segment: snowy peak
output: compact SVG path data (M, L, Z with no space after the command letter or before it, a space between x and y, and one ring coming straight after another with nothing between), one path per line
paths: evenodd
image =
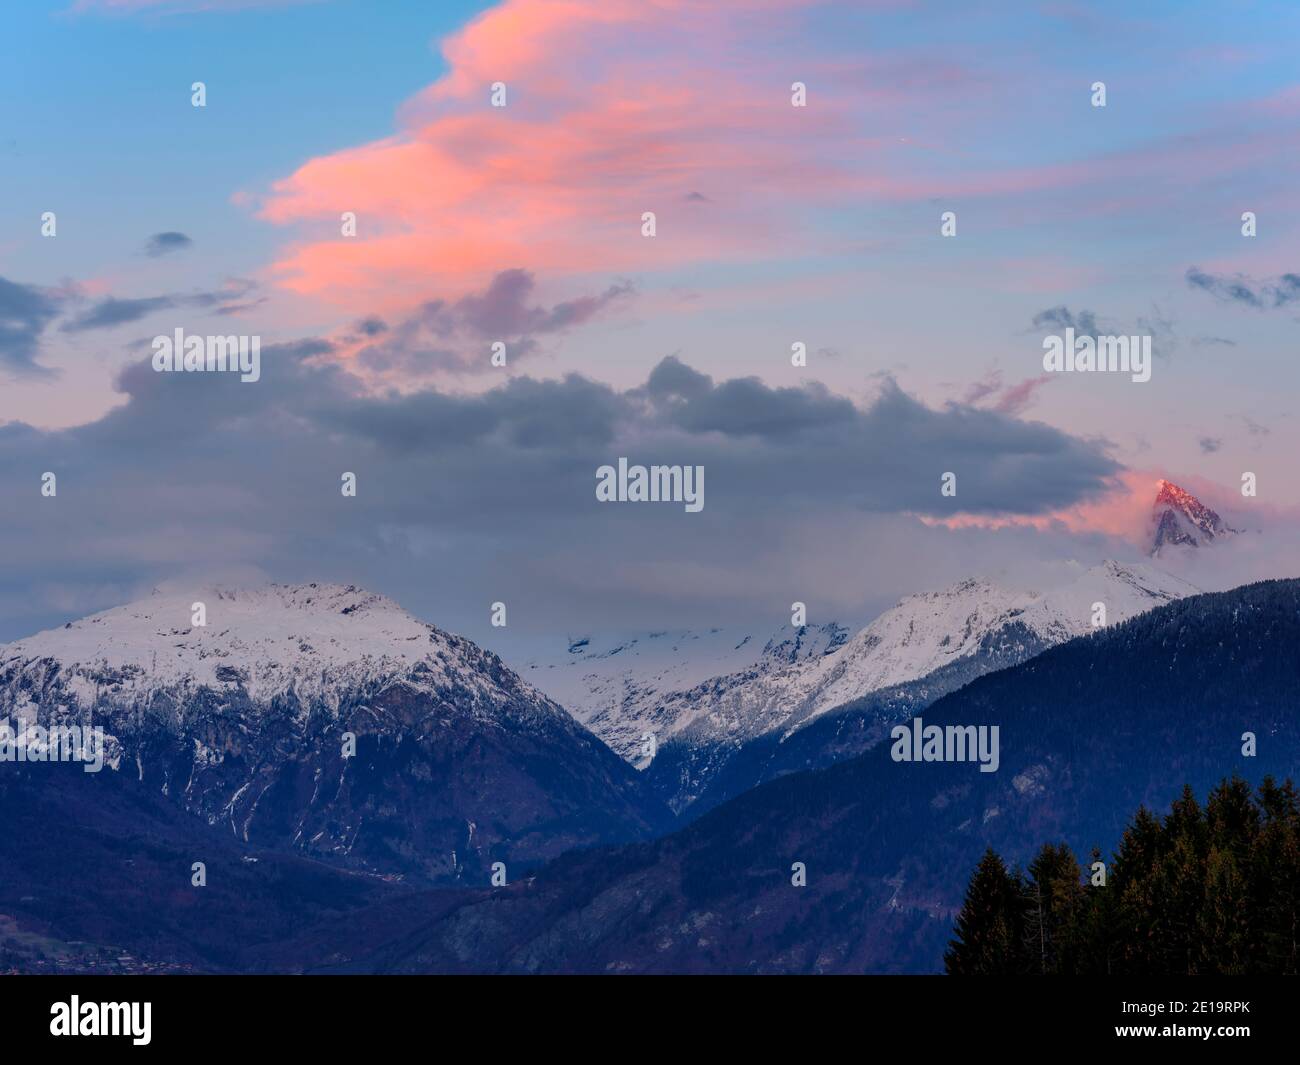
M833 622L821 625L785 626L764 645L760 662L780 666L811 660L833 653L846 643L850 635L849 631Z
M897 714L908 715L983 674L1017 664L1053 646L1198 592L1197 588L1150 565L1108 561L1088 569L1074 564L1062 579L1039 591L1014 589L985 578L968 578L942 589L906 596L838 647L791 662L764 659L743 670L710 678L690 689L654 694L650 700L613 702L586 720L590 728L646 773L651 785L678 813L702 799L708 809L748 786L795 770L828 764L867 751ZM633 741L649 733L656 737L658 753L651 761Z
M906 596L849 640L841 651L802 678L808 685L805 694L817 693L812 713L818 713L875 690L919 678L950 662L976 653L986 633L1004 623L1009 616L1031 605L1032 596L1011 591L984 578L965 579L945 589Z
M752 678L788 669L829 656L845 644L849 632L832 621L821 625L784 626L769 637L729 628L654 632L634 636L594 637L584 636L569 640L567 654L534 660L523 670L529 680L564 707L623 757L640 764L644 735L650 731L663 738L676 732L694 717L695 699L688 694L724 678Z
M1152 511L1153 540L1151 555L1156 556L1163 547L1170 544L1197 547L1239 532L1225 524L1219 515L1190 493L1170 481L1160 480Z
M986 578L967 578L943 589L906 596L849 639L837 624L782 630L757 653L757 641L723 634L660 634L618 643L611 652L585 640L573 644L569 662L531 670L530 677L629 761L645 766L644 737L650 732L661 745L673 739L689 745L734 747L771 732L786 734L867 694L942 676L945 684L963 683L982 672L1018 662L1051 646L1199 591L1195 587L1150 565L1105 561L1043 592L1012 590ZM671 800L679 809L684 803L679 795Z
M1148 564L1138 563L1122 564L1111 559L1089 569L1068 583L1042 594L1025 613L1024 620L1036 634L1052 643L1063 641L1085 633L1103 624L1114 624L1175 600L1200 593L1200 588ZM1105 607L1104 620L1095 626L1093 619L1098 603Z
M317 700L334 707L350 693L397 681L428 691L455 687L475 693L484 705L523 684L491 655L470 642L417 620L390 599L350 585L311 583L243 589L213 588L179 594L156 591L146 599L114 608L0 647L0 672L32 668L52 661L66 691L79 705L90 705L103 696L117 704L142 704L159 690L228 692L239 688L257 706L290 693L302 704Z
M818 670L804 672L810 717L818 715L874 691L920 679L954 663L1011 652L1013 643L1027 653L1092 631L1097 604L1104 605L1104 624L1112 624L1200 590L1194 586L1146 564L1121 564L1110 559L1045 592L1014 592L986 579L966 579L940 591L907 596L850 640L842 651L825 659Z
M0 718L23 723L14 731L35 736L42 752L40 729L88 724L102 731L103 767L115 770L113 786L161 794L250 847L302 852L322 861L423 883L485 883L491 861L538 863L575 847L635 840L658 830L668 816L644 791L633 771L563 710L473 642L423 623L390 600L351 585L304 584L157 594L0 648Z

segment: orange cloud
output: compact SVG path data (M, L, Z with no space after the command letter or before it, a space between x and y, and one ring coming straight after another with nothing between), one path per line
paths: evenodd
M1024 527L1044 531L1056 528L1072 533L1098 533L1118 537L1139 545L1147 543L1150 530L1149 521L1160 475L1151 470L1122 470L1111 479L1112 490L1099 498L1082 502L1071 507L1047 514L1030 516L961 514L948 518L921 518L926 524L960 528L974 527L985 528Z
M810 107L791 107L790 83L801 76L813 80L810 63L772 64L771 57L799 5L734 1L709 5L667 0L509 0L476 19L443 46L449 73L400 108L399 131L389 137L311 160L272 187L257 212L271 223L300 226L303 236L271 268L281 285L355 311L392 308L434 294L452 297L483 286L502 269L523 268L547 278L596 272L606 275L788 253L793 216L831 195L847 196L867 181L843 161L852 132L844 113L813 88ZM339 236L339 217L346 210L358 215L357 238ZM506 84L507 107L490 107L490 86L497 80ZM642 212L656 212L657 237L641 236Z
M1052 513L1034 516L961 514L943 518L917 516L928 525L942 525L951 528L985 528L1024 527L1044 531L1057 529L1076 534L1101 534L1123 539L1142 549L1149 547L1152 531L1151 517L1160 479L1171 479L1230 521L1241 523L1241 500L1232 489L1193 474L1145 469L1126 469L1111 478L1112 489L1104 495ZM1278 528L1284 526L1294 527L1300 521L1296 509L1252 502L1248 510L1253 520Z
M976 75L937 55L835 51L803 21L808 3L776 0L504 0L443 42L447 73L399 107L393 135L312 159L265 191L255 208L260 217L295 233L268 272L281 286L351 313L398 313L432 297L450 299L484 289L501 270L527 269L546 287L577 275L635 276L704 264L783 261L843 252L853 241L843 212L830 224L820 213L884 203L961 197L1012 200L1017 218L1055 191L1075 195L1079 212L1125 211L1183 185L1185 172L1224 174L1274 158L1284 140L1273 130L1224 126L1199 135L1167 138L1114 156L1027 166L967 165L947 123L980 124L991 111L988 94L1024 90L986 71ZM1119 165L1142 178L1133 193L1115 194L1111 177ZM808 107L791 107L790 86L796 79L808 85ZM341 236L340 215L357 213L357 237ZM657 237L641 237L642 213L656 213ZM490 107L491 85L506 85L507 107ZM1054 199L1037 209L1060 211Z

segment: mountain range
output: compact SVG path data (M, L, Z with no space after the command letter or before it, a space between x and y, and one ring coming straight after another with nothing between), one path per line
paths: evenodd
M154 595L0 647L0 722L103 728L104 771L41 761L0 764L0 799L10 831L0 840L0 967L206 971L929 971L935 968L969 868L986 845L1016 860L1024 847L1058 835L1080 851L1111 846L1136 803L1165 804L1185 782L1201 791L1227 772L1293 774L1300 582L1273 582L1210 596L1149 564L1106 562L1049 589L1025 593L980 577L905 598L856 633L834 623L784 628L767 637L724 629L568 640L563 655L527 664L525 681L488 650L413 617L391 600L353 586L314 583ZM900 764L891 760L890 728L919 716L931 723L1000 727L1001 769L986 775L970 764ZM1159 495L1208 542L1232 533L1214 513L1166 482ZM1255 733L1258 756L1240 755L1245 731ZM202 886L189 879L197 861L208 871Z
M349 972L936 972L969 871L987 846L1023 863L1043 839L1063 839L1084 857L1096 846L1105 862L1137 805L1164 811L1186 783L1200 794L1226 775L1293 777L1300 768L1300 729L1294 694L1300 674L1300 581L1279 581L1179 600L981 678L933 703L924 714L927 725L998 725L1001 768L987 775L968 762L894 762L888 743L826 769L797 773L763 784L660 839L571 851L506 885L410 890L383 878L277 850L250 849L224 828L196 819L131 773L88 775L71 766L10 766L0 782L9 831L0 836L0 913L17 916L26 950L67 957L84 968L89 950L201 970ZM208 862L208 887L188 887L189 862L198 855Z
M495 654L414 618L390 600L348 585L308 584L198 593L208 623L192 625L193 596L161 595L88 617L0 648L0 718L43 726L94 723L105 729L106 773L129 777L247 845L289 850L343 867L430 882L481 882L496 860L524 868L575 847L645 837L666 829L672 817L646 790L636 772L561 708L507 668Z
M763 781L793 770L820 766L862 751L878 741L889 724L981 675L1025 660L1047 648L1094 629L1095 603L1106 608L1100 624L1110 624L1198 591L1195 587L1148 564L1107 561L1046 592L1017 592L986 579L966 579L939 591L908 596L850 638L837 624L780 631L765 643L755 662L683 687L683 672L664 668L662 656L648 657L634 641L595 651L581 643L559 661L527 671L613 748L643 768L649 785L675 812L695 815ZM662 648L689 651L702 637L677 633ZM724 643L736 654L760 641L732 635ZM658 750L653 760L645 758L640 739L654 733Z
M1187 783L1198 795L1234 772L1251 782L1300 772L1300 726L1295 697L1300 669L1300 582L1292 579L1191 597L1047 650L1029 661L982 677L930 705L923 720L932 725L998 725L1002 766L987 775L969 762L897 762L886 744L824 770L796 773L759 786L658 841L568 854L525 881L497 891L477 892L427 917L428 900L404 899L383 906L384 919L358 932L355 922L330 920L257 954L263 966L355 972L596 972L877 973L938 971L967 879L986 847L1025 863L1043 840L1064 840L1082 857L1097 849L1105 862L1139 804L1163 813Z

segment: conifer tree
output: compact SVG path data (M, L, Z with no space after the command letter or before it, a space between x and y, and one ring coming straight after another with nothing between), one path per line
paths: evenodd
M1152 894L1154 873L1159 862L1162 843L1160 822L1144 807L1140 807L1125 832L1113 861L1109 889L1114 895L1111 918L1116 944L1114 973L1140 973L1153 971L1155 946L1153 935L1156 901Z
M1090 874L1087 885L1083 890L1077 912L1068 934L1068 949L1063 971L1075 974L1109 975L1117 971L1117 961L1114 938L1118 920L1118 894L1111 878L1103 885L1094 885ZM1090 855L1089 874L1094 863L1102 860L1100 847L1094 847Z
M1015 973L1020 966L1021 908L1015 881L1000 857L990 848L985 853L974 873L956 922L955 935L945 955L946 970L951 974L970 975L1007 975Z
M1082 871L1066 843L1042 845L1026 871L1010 873L997 853L987 850L973 875L946 959L949 973L1229 974L1268 973L1300 975L1300 794L1290 780L1280 785L1267 777L1255 794L1245 781L1234 777L1213 788L1203 809L1187 787L1162 821L1140 807L1125 831L1110 866L1105 886L1082 883Z
M1290 780L1280 786L1269 776L1260 786L1259 803L1263 819L1255 844L1255 858L1249 877L1255 920L1251 935L1252 956L1258 959L1257 971L1290 975L1300 974L1300 798Z
M1067 935L1079 917L1083 893L1078 862L1066 844L1045 844L1030 865L1024 889L1025 911L1024 949L1029 962L1029 971L1045 974L1062 972L1063 957L1068 954Z

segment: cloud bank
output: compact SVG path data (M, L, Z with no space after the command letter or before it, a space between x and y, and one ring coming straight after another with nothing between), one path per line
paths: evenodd
M129 365L118 381L126 403L90 425L44 432L18 422L0 426L0 491L15 501L0 550L24 560L0 585L0 616L14 617L15 637L29 618L119 601L158 581L227 572L295 579L350 579L392 592L443 624L468 630L497 598L518 604L520 625L554 633L557 622L657 624L689 611L689 619L779 615L792 598L833 600L841 608L975 571L1025 548L1004 535L1001 548L975 542L983 534L924 527L916 516L1031 514L1042 516L1112 491L1120 468L1099 444L994 411L960 405L931 409L887 379L873 402L863 408L816 385L774 388L752 377L716 380L673 357L662 360L639 386L620 390L576 374L552 381L516 375L477 395L438 390L375 391L345 366L321 359L331 342L311 340L264 348L261 381L245 385L229 374L154 374L146 360ZM695 515L669 504L600 504L595 497L595 469L624 455L633 463L703 465L707 472L706 509ZM58 475L58 496L41 498L40 476L48 470ZM358 476L355 499L339 492L344 472ZM956 497L939 492L945 472L957 474Z

